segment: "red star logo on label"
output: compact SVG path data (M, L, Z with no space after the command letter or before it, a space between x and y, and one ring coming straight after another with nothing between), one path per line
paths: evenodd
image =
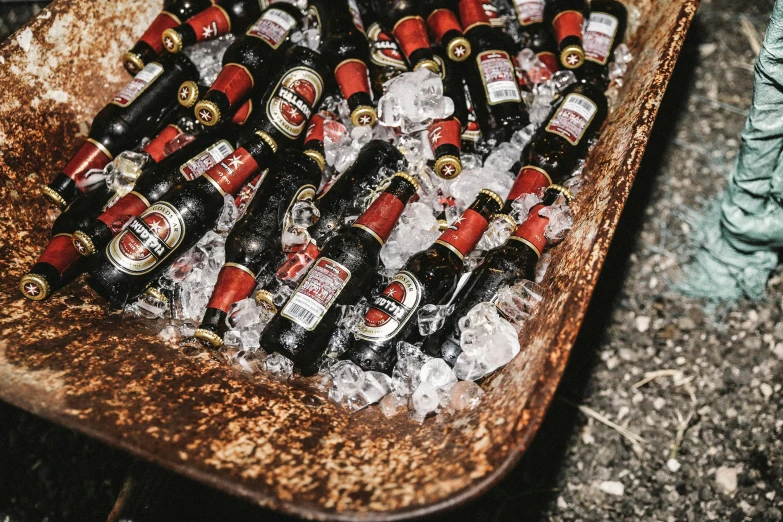
M203 38L208 38L213 35L213 30L210 26L206 26L203 28L203 32L202 34Z
M28 283L24 288L27 295L34 297L40 295L41 291L38 285L33 283Z
M358 122L359 120L360 125L369 125L371 121L371 117L368 115L363 115L359 118Z
M456 219L452 224L452 226L456 226L460 224L465 219L462 215Z
M228 159L228 162L231 167L231 168L236 169L239 165L243 165L243 162L236 156L232 156L232 157Z
M384 295L385 295L389 297L394 298L394 297L396 293L396 289L392 286L388 287L384 293Z
M175 46L173 41L170 37L166 36L167 37L164 37L163 43L167 50L173 50Z
M579 56L575 53L570 53L566 58L566 60L567 64L572 65L577 65L579 62Z
M188 87L183 87L180 92L180 98L183 99L183 100L188 98L190 92Z
M458 45L458 46L454 48L454 55L459 58L460 57L464 56L466 54L467 50L464 45Z
M208 122L212 121L213 117L212 113L204 109L203 109L199 112L199 116L202 120L203 121Z
M449 177L453 176L456 170L454 166L449 164L444 166L441 170L443 176L445 177Z
M442 136L441 135L442 128L438 128L438 129L431 133L430 136L430 140L433 145L437 144L440 140Z
M150 222L149 225L150 230L154 233L154 234L159 235L159 231L163 228L164 224L156 220Z

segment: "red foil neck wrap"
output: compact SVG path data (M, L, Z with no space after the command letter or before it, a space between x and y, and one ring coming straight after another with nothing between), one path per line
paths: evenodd
M583 30L583 14L577 11L570 10L559 13L555 18L552 23L556 39L558 43L562 42L566 37L575 36L581 39Z
M156 163L159 162L166 157L165 149L165 145L172 140L183 133L179 127L173 124L169 124L159 134L148 142L143 149Z
M526 194L536 193L541 189L549 186L552 182L551 178L546 171L537 167L527 166L521 168L509 193L506 201L512 201Z
M45 263L54 267L58 272L61 275L75 263L82 258L72 243L72 234L58 234L51 239L37 261L39 263Z
M139 40L146 43L152 47L157 55L163 52L162 33L167 29L174 28L181 24L179 18L173 14L163 10L155 19Z
M113 159L108 150L96 141L92 139L88 139L61 171L79 186L86 176L87 172L92 169L102 169Z
M371 90L367 65L360 60L356 59L349 59L342 62L335 68L334 75L344 98L348 98L357 92L370 93Z
M215 287L208 303L207 308L217 309L227 313L232 304L249 297L252 293L256 286L255 275L248 269L240 264L232 263L226 263L221 269Z
M540 52L537 56L553 74L559 70L559 62L557 57L554 53L550 52Z
M231 122L234 124L241 126L247 122L249 118L252 113L253 107L252 100L249 99L239 107L232 117Z
M225 94L228 99L231 106L235 106L249 97L254 85L254 78L246 67L240 64L230 63L225 65L215 80L210 90L219 91Z
M113 235L117 235L126 222L130 219L138 216L151 205L145 197L135 192L130 192L124 196L113 205L103 212L97 219L107 225Z
M432 150L435 151L440 147L444 145L452 145L460 149L461 145L461 135L462 129L461 124L458 119L451 117L444 120L436 120L428 127L428 134Z
M325 138L324 133L324 117L320 114L316 113L310 118L304 141L305 146L312 141L316 141L323 143Z
M320 250L314 242L310 241L305 248L301 249L295 253L292 253L279 269L276 273L276 277L282 281L298 281L305 271L307 271L319 254Z
M486 13L480 0L460 0L458 7L461 25L466 33L473 27L477 25L490 25L490 20Z
M471 209L468 209L446 229L436 242L437 243L447 247L462 258L473 250L488 226L488 221L479 213Z
M436 43L441 43L444 35L450 31L458 31L461 35L462 31L462 27L455 13L449 9L437 9L431 13L427 19L427 26L432 36Z
M352 226L363 229L371 234L383 245L390 235L398 219L405 208L405 204L399 199L390 193L384 192L372 204L359 218Z
M229 16L223 8L219 5L214 5L188 19L185 23L192 27L196 36L196 41L199 42L213 39L231 32L231 24Z
M517 228L511 237L511 240L520 241L528 245L536 252L539 257L546 247L547 243L547 239L544 235L544 231L549 221L548 217L543 217L539 215L539 211L545 207L542 205L536 205L530 211L526 220L520 225Z
M429 39L425 22L420 16L409 16L401 19L396 23L392 31L394 36L398 42L404 55L408 58L417 50L430 47Z
M239 148L230 155L204 173L203 176L209 181L224 195L229 194L235 197L239 191L247 180L260 169L254 158L243 148Z

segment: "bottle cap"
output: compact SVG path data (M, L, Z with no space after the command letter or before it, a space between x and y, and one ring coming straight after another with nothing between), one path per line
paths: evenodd
M452 39L448 44L447 49L447 54L450 59L459 62L466 60L471 54L471 46L468 40L463 36Z
M130 51L125 53L123 58L124 66L127 70L135 74L143 69L145 65L140 56Z
M155 287L151 286L145 290L144 295L160 301L168 303L168 297Z
M565 187L561 185L556 184L552 184L546 188L547 190L551 190L559 192L563 195L566 200L567 204L569 204L574 200L574 195Z
M200 340L208 342L211 346L215 348L219 348L223 346L223 341L222 337L215 332L209 329L204 328L200 328L195 331L194 336Z
M258 290L255 296L256 303L263 308L271 312L276 314L278 311L277 307L274 303L274 297L269 291L261 289L263 290Z
M199 95L199 87L196 82L189 80L182 83L179 88L177 96L180 105L186 108L190 108L198 101Z
M579 45L569 45L560 53L560 61L563 66L568 69L576 69L582 66L585 60L584 51Z
M207 100L202 100L195 104L194 112L198 121L207 126L213 126L217 124L221 117L220 111L215 103Z
M404 179L413 185L415 191L418 191L419 187L419 185L418 180L417 180L412 176L406 172L401 171L396 173L393 177L399 177Z
M177 31L172 28L164 30L161 36L162 45L168 52L173 53L177 53L181 51L183 47L182 39Z
M351 121L356 126L371 126L377 121L377 114L375 108L370 106L362 105L354 109L351 115Z
M414 71L420 69L418 68L424 67L430 70L436 74L440 74L440 70L438 64L433 60L426 59L418 62L414 67Z
M42 195L51 202L61 208L67 207L67 201L57 192L49 186L44 185L41 188Z
M451 155L446 155L437 159L434 166L434 170L437 175L442 178L448 180L455 178L461 173L462 169L461 161L458 157Z
M303 151L305 155L306 155L312 159L316 162L320 170L323 171L325 167L325 159L323 155L319 151L311 149Z
M277 142L275 141L273 137L264 131L259 130L254 133L267 144L272 150L275 154L277 152L278 148Z
M498 203L499 207L502 207L504 203L502 199L498 194L491 190L487 189L483 189L479 191L479 194L485 194Z
M83 231L80 230L73 233L72 240L73 246L82 257L90 257L96 253L96 249L93 240Z
M509 214L503 213L499 213L492 216L495 218L504 219L508 222L510 223L513 228L516 228L518 225L514 219Z
M50 288L49 284L43 276L33 273L27 273L20 281L19 288L24 297L33 301L39 301L48 297L50 292Z

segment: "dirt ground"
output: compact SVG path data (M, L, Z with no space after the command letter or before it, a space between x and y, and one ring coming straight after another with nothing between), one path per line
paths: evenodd
M763 37L774 0L703 0L669 88L646 155L561 386L533 446L507 478L481 498L433 520L561 521L656 520L783 521L783 299L783 269L768 282L768 299L714 308L676 293L671 284L680 277L679 266L688 259L689 215L721 191L732 165L752 93L754 47ZM131 461L128 456L6 405L0 403L0 521L105 520ZM166 483L167 508L156 516L161 520L289 520L172 476Z

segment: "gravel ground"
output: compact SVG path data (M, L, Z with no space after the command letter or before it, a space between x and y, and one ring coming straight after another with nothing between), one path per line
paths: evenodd
M560 389L533 446L507 478L480 499L435 519L562 521L635 520L678 521L682 520L783 521L783 389L783 313L779 296L783 288L783 269L770 280L767 300L713 308L675 293L671 284L681 277L679 266L688 259L689 215L721 190L733 162L752 93L753 44L762 38L774 0L754 0L740 5L731 0L704 0L669 88L643 164ZM132 459L123 454L6 405L0 404L0 520L104 520ZM166 497L172 501L159 520L288 520L173 476L167 483Z

